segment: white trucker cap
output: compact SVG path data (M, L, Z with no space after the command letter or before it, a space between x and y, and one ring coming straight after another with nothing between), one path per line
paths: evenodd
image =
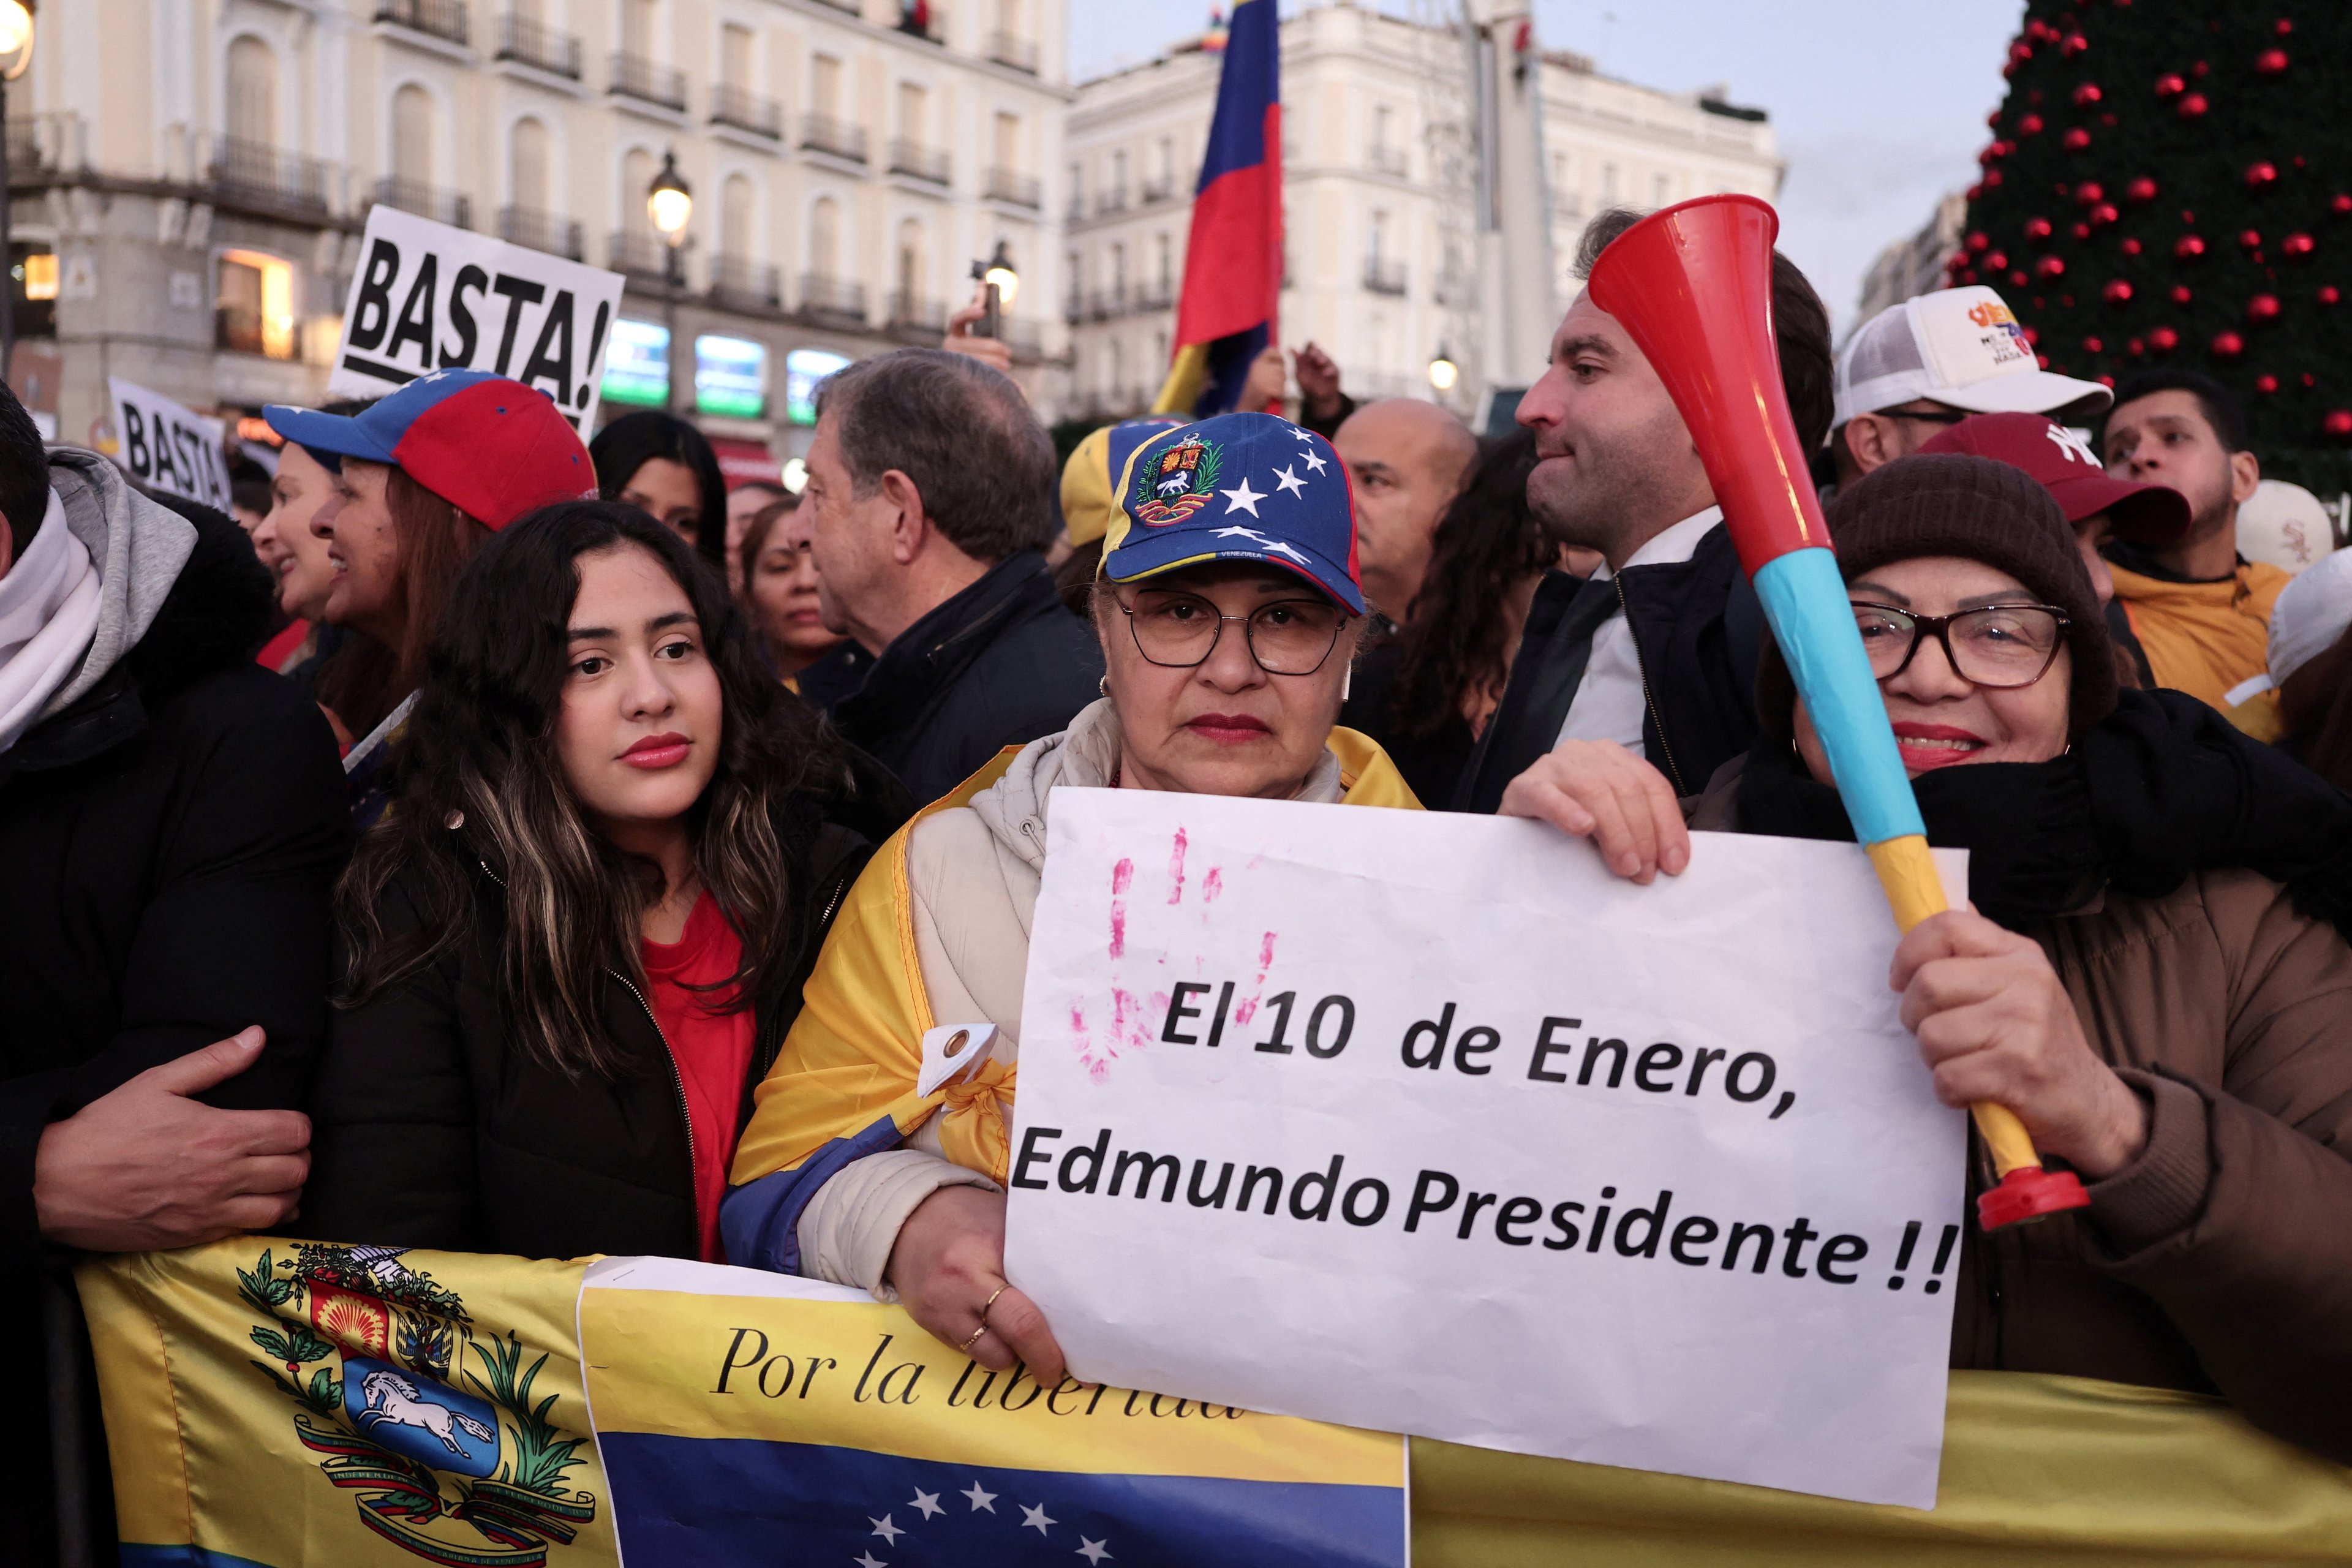
M1973 286L1931 292L1887 308L1858 329L1842 351L1835 368L1833 426L1844 426L1857 414L1877 412L1921 398L1974 413L2088 413L2105 410L2114 398L2105 386L2042 371L2019 321L1992 288Z

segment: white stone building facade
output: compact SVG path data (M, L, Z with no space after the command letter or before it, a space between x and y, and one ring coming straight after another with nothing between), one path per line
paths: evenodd
M1344 387L1357 396L1433 395L1427 367L1461 327L1445 297L1447 205L1429 128L1463 92L1468 68L1459 36L1339 0L1303 8L1282 22L1286 267L1279 336L1290 347L1314 340L1339 363ZM1185 255L1191 197L1214 102L1221 56L1193 47L1079 85L1069 118L1065 170L1064 313L1071 327L1073 406L1093 416L1112 416L1145 407L1164 374ZM1592 213L1618 204L1644 209L1726 190L1773 198L1784 170L1768 119L1706 95L1674 95L1599 75L1583 58L1554 50L1541 56L1543 160L1559 309L1580 287L1568 273L1582 227ZM1465 384L1454 395L1466 412L1475 389Z
M1067 0L934 0L924 33L901 0L73 0L42 6L31 72L9 89L7 128L19 333L34 355L50 353L58 436L78 443L103 436L105 377L125 376L200 409L241 415L269 402L320 398L366 209L378 201L627 273L622 319L670 331L668 406L696 415L695 343L707 335L761 349L766 396L697 417L711 433L767 444L779 458L804 449L807 430L787 416L787 359L802 349L854 357L901 342L937 342L944 313L971 294L970 264L1005 244L1024 286L1007 324L1022 378L1041 399L1057 386L1066 332L1058 312ZM646 189L670 153L696 198L677 287L646 212Z

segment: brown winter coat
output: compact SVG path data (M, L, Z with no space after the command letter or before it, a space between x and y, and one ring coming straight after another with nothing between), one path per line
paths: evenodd
M2150 1107L2150 1140L2132 1164L2089 1186L2091 1207L1988 1236L1971 1224L1963 1251L1952 1338L1952 1367L2060 1373L2221 1394L2257 1426L2339 1462L2352 1463L2352 950L2334 927L2303 917L2277 884L2246 869L2202 872L2159 900L2110 894L2095 907L2030 931L2052 959L2092 1045ZM1693 826L1735 830L1736 768L1726 767L1692 809ZM1984 1173L1971 1166L1970 1213Z

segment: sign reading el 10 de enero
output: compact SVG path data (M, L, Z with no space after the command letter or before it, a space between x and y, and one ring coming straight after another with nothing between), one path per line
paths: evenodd
M1043 1308L1076 1375L1256 1409L1524 1452L1923 1508L1935 1502L1964 1183L1964 1121L1937 1101L1885 980L1896 934L1863 851L1853 846L1698 834L1687 873L1641 888L1610 875L1591 846L1528 821L1135 792L1057 790L1026 978L1006 1236L1007 1276Z
M229 505L229 482L226 458L224 421L197 415L173 400L142 386L117 378L108 379L118 442L116 456L121 466L142 483L226 511Z
M599 397L602 363L624 285L622 275L433 221L380 204L371 209L344 314L344 331L328 386L331 395L379 396L436 369L464 367L509 376L546 394L579 429L591 431Z

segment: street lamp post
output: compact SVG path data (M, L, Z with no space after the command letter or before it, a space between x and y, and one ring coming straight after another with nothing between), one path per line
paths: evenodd
M1442 397L1453 391L1459 380L1459 366L1452 360L1446 347L1442 344L1427 368L1427 376L1433 389Z
M682 254L694 204L690 189L677 171L674 151L666 151L663 164L646 194L648 217L665 245L666 327L668 337L669 374L669 405L673 410L677 406L681 354L677 340L677 300L684 289Z
M0 383L6 383L12 366L14 338L14 302L16 287L10 229L12 184L6 122L5 84L22 77L29 67L35 38L35 22L26 0L0 0Z

